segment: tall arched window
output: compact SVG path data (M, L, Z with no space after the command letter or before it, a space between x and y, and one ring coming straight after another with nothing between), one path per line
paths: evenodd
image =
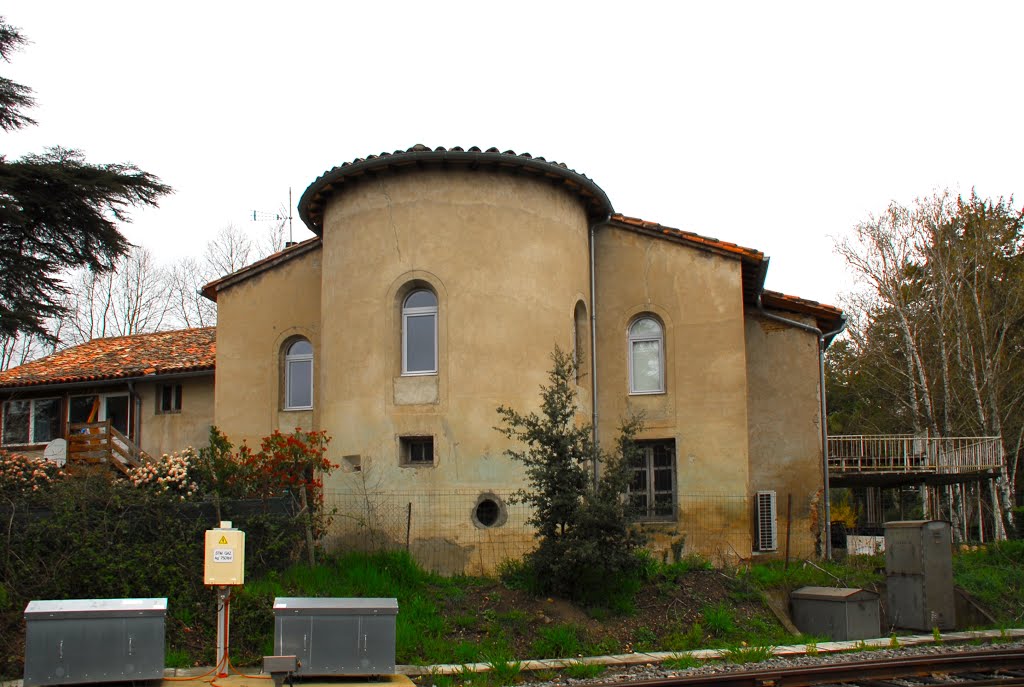
M407 375L420 375L437 374L437 329L438 303L436 295L428 290L422 289L414 291L407 296L402 306L402 374Z
M308 409L313 408L313 349L311 343L305 339L295 339L287 348L285 358L285 410Z
M663 393L665 389L664 366L664 339L662 326L658 321L650 317L641 317L632 323L629 329L628 338L629 373L630 379L630 393L638 394Z

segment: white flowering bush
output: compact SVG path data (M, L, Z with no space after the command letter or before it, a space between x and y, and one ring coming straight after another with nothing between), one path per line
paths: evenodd
M27 494L39 491L49 486L55 481L63 477L64 473L59 466L52 462L2 450L0 450L0 493L15 494Z
M129 471L129 479L134 487L149 489L159 494L173 496L183 501L193 497L198 493L199 487L194 477L197 467L197 455L193 448L189 447L180 452L164 454L159 458Z

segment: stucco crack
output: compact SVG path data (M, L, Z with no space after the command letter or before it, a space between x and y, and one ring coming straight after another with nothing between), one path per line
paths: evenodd
M395 248L399 260L402 259L398 235L398 230L394 220L393 205L393 201L387 190L383 180L378 180L381 191L387 201L388 215L388 220L393 232Z

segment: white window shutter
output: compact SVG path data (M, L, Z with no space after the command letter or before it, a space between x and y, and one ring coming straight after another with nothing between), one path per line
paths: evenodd
M776 493L772 491L757 491L756 496L756 540L755 544L758 551L773 551L777 549L776 500Z

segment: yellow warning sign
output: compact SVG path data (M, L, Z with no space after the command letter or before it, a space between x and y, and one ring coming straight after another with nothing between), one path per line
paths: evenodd
M222 535L218 543L218 545L227 545L228 543L226 536Z

